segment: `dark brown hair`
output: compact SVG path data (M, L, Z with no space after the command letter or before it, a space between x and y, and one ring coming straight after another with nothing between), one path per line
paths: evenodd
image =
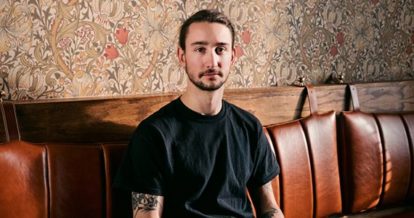
M187 35L189 27L192 23L199 22L219 23L224 25L228 27L231 33L232 37L232 47L234 47L234 43L235 33L234 28L230 20L222 13L216 10L200 10L194 14L186 20L184 22L181 27L180 31L179 40L179 45L185 52L185 42Z

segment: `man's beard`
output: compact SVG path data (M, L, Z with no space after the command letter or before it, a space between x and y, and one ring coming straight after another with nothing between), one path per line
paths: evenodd
M188 73L187 66L186 69L185 69L189 79L195 86L201 90L206 91L214 91L220 89L224 84L227 81L228 75L227 76L223 81L221 81L217 84L213 84L209 85L204 83L203 82L202 80L198 80L198 81L194 78ZM200 79L203 75L204 74L208 74L210 71L210 73L215 71L213 70L207 70L203 72L202 72L199 77ZM218 76L222 77L223 75L224 74L220 71L218 71Z

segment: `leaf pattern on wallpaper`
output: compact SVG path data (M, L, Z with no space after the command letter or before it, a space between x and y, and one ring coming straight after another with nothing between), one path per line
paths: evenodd
M16 0L0 0L0 89L5 91L8 99L66 98L93 96L110 96L177 91L185 89L186 77L184 69L180 68L176 56L179 26L190 15L200 9L213 8L220 10L230 17L236 27L235 46L237 61L225 87L235 88L265 87L279 85L290 85L300 76L312 83L325 83L331 75L344 74L346 81L355 82L414 79L414 2L409 0L396 1L322 0L273 1L265 0L233 0L225 1L211 0L193 1L171 0Z

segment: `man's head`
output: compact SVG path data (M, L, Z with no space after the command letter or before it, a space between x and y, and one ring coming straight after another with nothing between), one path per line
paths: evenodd
M181 29L180 36L180 44L177 53L180 64L185 70L191 83L188 83L187 90L192 90L196 89L206 91L210 91L221 90L229 75L230 69L235 60L234 37L234 29L228 18L219 12L207 10L203 10L198 12L185 21Z
M179 41L179 45L181 49L185 51L185 42L187 37L189 26L193 23L202 22L215 23L219 23L225 25L230 30L232 38L232 49L234 46L235 30L230 20L222 13L215 10L200 10L187 19L182 25L180 30Z

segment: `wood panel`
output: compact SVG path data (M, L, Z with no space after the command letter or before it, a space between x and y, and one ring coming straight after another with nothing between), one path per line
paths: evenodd
M11 102L1 102L0 107L1 114L2 120L2 128L1 132L2 136L2 142L14 140L19 140L19 129L18 124L16 118L15 109L15 105Z
M4 117L3 112L0 117L0 143L4 142L8 139L6 139L6 135L4 121ZM0 106L2 106L1 104Z
M44 100L25 102L15 102L17 115L22 139L34 142L92 142L127 141L139 122L172 100L178 97L181 93L172 93L168 94L132 96L128 97L51 100ZM300 87L274 87L265 88L234 90L226 90L225 99L255 114L264 125L275 123L279 123L306 116L310 113L304 88ZM414 111L414 81L356 84L362 111L371 112ZM317 94L320 112L335 110L339 111L348 110L350 103L349 95L345 85L322 85L314 87Z
M134 98L102 99L56 102L44 102L17 104L16 111L19 121L21 129L21 138L28 141L41 142L45 140L55 142L103 142L124 141L128 140L132 132L140 121L176 97L175 95L164 95L160 96L138 97Z

